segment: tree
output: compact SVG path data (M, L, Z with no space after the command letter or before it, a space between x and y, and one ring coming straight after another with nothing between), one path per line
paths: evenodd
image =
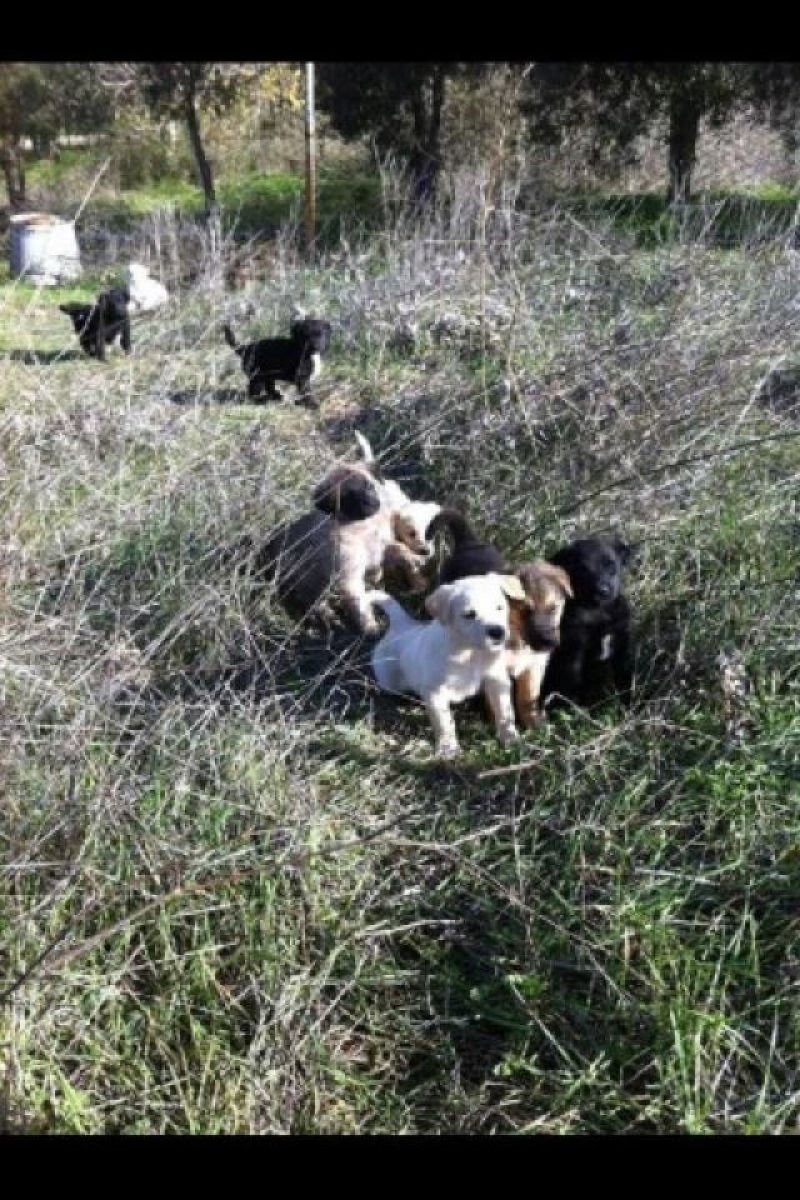
M663 63L644 65L637 73L645 108L652 114L665 114L667 119L667 161L668 181L667 198L670 203L686 203L691 198L691 177L696 161L697 143L701 119L716 127L720 126L743 100L744 71L735 64L716 63L698 64Z
M26 201L25 156L23 140L29 137L39 153L46 153L58 133L90 132L104 127L111 118L111 106L89 64L50 64L0 63L0 159L11 209L24 208Z
M204 193L207 216L218 208L212 168L204 148L200 119L201 110L205 109L219 115L232 105L243 90L255 85L261 69L257 63L158 62L144 63L107 64L103 72L106 82L120 99L133 94L143 99L153 117L182 120L185 124L200 183Z
M689 201L701 119L718 126L724 122L736 106L745 104L747 96L747 69L739 63L619 63L596 63L538 64L532 73L528 107L533 138L551 141L580 122L592 130L596 157L622 155L636 138L661 120L665 128L668 203L675 204Z
M755 63L750 65L749 82L749 95L754 107L755 114L762 120L780 132L787 156L793 164L798 149L800 118L800 62L785 63Z
M407 158L414 182L416 199L422 201L434 195L441 162L440 149L442 114L448 78L480 68L480 64L436 63L339 63L318 64L319 106L328 113L335 129L346 138L369 133L381 151L394 150Z

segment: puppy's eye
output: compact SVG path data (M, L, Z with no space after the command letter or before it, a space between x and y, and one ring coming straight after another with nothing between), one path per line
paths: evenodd
M470 620L475 618L476 614L474 610L470 609L469 610L465 610L463 614L464 618Z

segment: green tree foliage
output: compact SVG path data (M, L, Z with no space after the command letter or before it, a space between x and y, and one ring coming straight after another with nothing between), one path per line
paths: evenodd
M207 213L212 213L217 205L212 165L205 151L201 128L200 115L203 110L219 115L232 105L245 90L255 86L261 73L259 64L200 62L155 62L143 63L111 64L105 73L108 82L119 96L129 92L141 97L154 117L182 120L185 124L200 183L204 193Z
M756 114L773 128L780 131L787 152L794 157L800 144L799 128L800 124L800 63L772 63L756 63L750 65L749 92Z
M328 113L335 128L344 138L370 134L381 151L393 150L407 159L414 180L417 199L423 200L434 194L441 161L441 139L442 115L448 80L455 76L481 70L480 64L422 62L406 63L353 63L340 62L318 64L319 106Z
M747 102L748 67L732 63L609 63L538 63L531 74L526 106L534 139L551 142L579 123L591 129L597 157L615 158L628 152L634 139L660 121L665 125L667 192L669 203L689 201L701 119L715 126L723 123L737 106Z
M25 166L23 139L30 138L39 154L47 153L59 133L86 133L104 128L111 121L112 109L109 98L90 64L54 64L0 63L0 165L3 171L10 208L19 210L26 203Z

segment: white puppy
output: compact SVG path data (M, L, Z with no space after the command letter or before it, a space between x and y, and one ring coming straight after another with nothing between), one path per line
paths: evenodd
M150 311L167 303L169 296L167 291L163 284L149 276L147 269L142 264L131 263L127 269L126 280L130 296L131 309L135 312L143 312Z
M387 592L371 591L368 599L382 608L389 618L389 629L372 653L372 667L379 686L388 691L417 694L424 701L433 725L438 756L452 758L460 752L451 706L478 693L483 688L490 706L499 738L505 743L517 737L506 646L509 636L509 613L507 597L525 600L524 588L515 576L495 574L472 576L439 587L425 600L426 609L435 619L430 622L415 621Z

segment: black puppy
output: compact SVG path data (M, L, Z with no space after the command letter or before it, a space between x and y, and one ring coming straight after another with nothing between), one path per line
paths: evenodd
M542 688L543 699L556 693L561 697L586 706L600 698L609 666L616 692L625 704L629 703L633 676L633 654L630 605L621 592L621 571L633 554L635 548L618 539L611 541L593 538L576 541L558 551L549 561L567 572L573 588L573 598L567 599L560 627L560 643L549 660Z
M331 327L328 321L309 318L294 319L290 326L291 334L290 338L269 338L245 344L237 342L229 324L223 326L226 341L239 356L248 379L248 398L282 399L275 385L278 380L294 384L298 390L300 402L313 403L308 384L321 372L321 358L330 345Z
M123 350L128 354L131 350L131 330L128 306L131 297L127 288L119 286L99 294L94 304L70 303L59 305L59 309L71 318L82 350L104 362L106 344L110 344L119 336Z
M467 576L494 573L506 573L510 571L501 554L495 548L479 539L463 515L453 508L443 508L431 522L425 536L429 538L441 530L448 530L453 541L453 549L448 559L444 562L439 575L439 584L450 583Z

